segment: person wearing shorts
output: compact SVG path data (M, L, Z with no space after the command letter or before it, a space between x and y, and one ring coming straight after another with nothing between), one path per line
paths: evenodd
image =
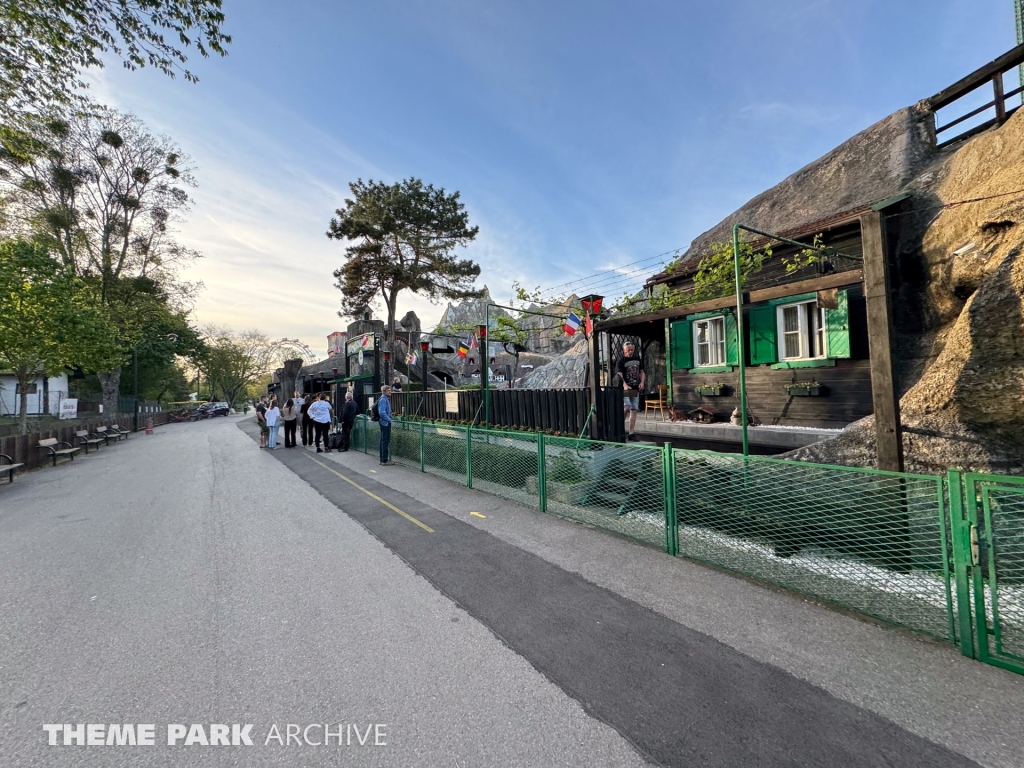
M265 448L269 439L270 430L265 417L267 410L266 401L266 397L262 397L256 406L256 417L260 430L260 435L259 448Z
M631 342L626 342L623 346L623 353L616 365L616 374L622 378L625 389L630 390L643 391L645 380L645 372L642 359L635 351L635 345ZM624 400L624 417L628 422L628 440L633 441L637 440L634 433L637 414L639 410L639 396L630 397L626 396Z

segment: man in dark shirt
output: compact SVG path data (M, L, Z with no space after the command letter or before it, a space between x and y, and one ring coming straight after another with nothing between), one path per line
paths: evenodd
M345 393L345 401L340 414L340 418L342 429L342 434L341 451L345 451L349 450L350 444L350 437L354 422L358 412L358 407L354 399L353 392L350 390Z
M624 416L628 421L628 440L633 441L637 440L634 432L637 413L639 409L639 392L643 391L645 383L645 372L642 359L635 351L635 345L627 341L623 346L623 354L618 361L616 367L616 373L623 380L624 389L637 393L631 397L627 394L624 398Z
M269 437L269 427L266 420L266 414L267 410L266 401L266 397L262 397L256 406L256 417L260 430L260 435L259 448L265 448Z
M312 394L305 397L300 407L300 417L301 421L300 425L302 446L313 445L313 423L308 414L308 409L311 404L313 399Z

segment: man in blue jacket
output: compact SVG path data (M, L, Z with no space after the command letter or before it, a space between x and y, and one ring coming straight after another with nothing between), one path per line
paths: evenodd
M391 463L389 460L389 448L391 432L392 410L389 397L391 393L391 386L383 386L382 393L377 405L379 416L380 438L380 465L387 465Z

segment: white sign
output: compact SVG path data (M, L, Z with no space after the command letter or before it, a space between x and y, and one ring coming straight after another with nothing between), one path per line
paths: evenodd
M78 399L63 399L60 404L59 419L72 419L77 418L77 409Z
M445 395L446 413L458 413L459 409L458 391L453 391L451 392L446 392Z

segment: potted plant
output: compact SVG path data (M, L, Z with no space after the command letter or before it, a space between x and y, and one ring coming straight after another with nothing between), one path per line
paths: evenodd
M727 392L727 385L720 382L718 383L708 383L697 386L694 391L700 396L713 397L724 396Z
M815 381L808 381L804 382L794 382L783 386L783 389L789 396L794 397L820 396L825 394L825 388Z
M582 467L579 463L572 460L568 455L562 454L555 459L547 478L547 492L549 497L557 501L568 504L577 505L581 503L586 491L586 476Z

